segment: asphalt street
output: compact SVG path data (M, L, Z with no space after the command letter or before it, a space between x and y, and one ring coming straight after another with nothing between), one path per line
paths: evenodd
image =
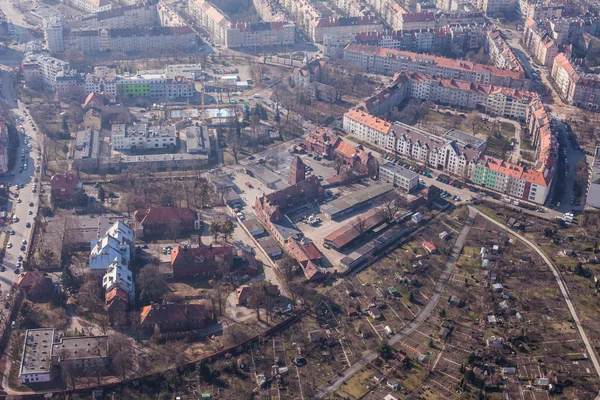
M17 161L14 169L10 171L6 176L0 179L1 182L10 184L10 192L7 213L11 218L4 230L5 234L9 234L9 245L4 256L3 265L6 269L0 273L0 283L2 287L16 282L18 275L15 271L19 256L25 257L31 239L33 224L38 211L39 189L39 182L35 194L33 188L34 179L39 177L39 173L35 173L36 156L39 149L39 131L34 131L25 114L25 104L14 101L14 94L10 74L3 70L3 86L2 90L5 101L16 115L25 119L20 123L26 131L24 135L19 132L19 148L14 150L17 154ZM27 135L32 137L30 142L33 148L29 149L24 143L24 139ZM20 172L20 165L27 162L27 168ZM25 160L21 161L21 154L25 149ZM12 222L13 216L17 216L18 222ZM25 251L21 251L21 246L25 244ZM23 185L23 188L17 189L17 185ZM14 230L14 236L9 233ZM31 228L26 228L29 223ZM13 172L15 176L10 176Z

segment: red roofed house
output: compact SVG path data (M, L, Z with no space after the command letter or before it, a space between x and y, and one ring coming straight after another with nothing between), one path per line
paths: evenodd
M286 250L291 257L296 260L302 269L307 280L314 281L325 278L328 274L326 269L320 266L320 263L323 255L313 242L307 242L291 238L287 241Z
M112 325L115 321L115 316L119 313L123 314L126 313L129 306L129 295L124 290L116 286L111 290L105 293L105 302L109 323Z
M201 225L197 212L188 208L162 207L152 207L144 210L138 210L134 213L135 223L135 233L137 237L161 235L167 232L175 223L184 232L199 230Z
M18 277L18 281L17 281L19 289L29 295L46 294L51 288L51 279L44 275L44 273L38 270L34 271L29 271L21 273ZM32 289L35 289L35 293L32 292Z
M375 157L374 158L370 152L366 153L361 145L356 147L347 142L339 141L334 150L336 157L341 160L347 168L361 175L366 175L373 176L377 175L379 167L379 163Z
M143 307L140 314L142 318L140 322L143 329L152 332L156 325L161 333L174 332L183 332L195 329L200 329L205 328L209 320L205 306L200 304L185 304L167 303L161 304L153 303L153 304Z
M81 182L76 175L70 172L66 172L63 174L56 174L51 177L51 193L53 201L66 202L72 202L78 200L83 193L83 187Z
M423 247L430 253L435 253L437 250L436 246L433 243L426 241L423 243Z
M335 158L335 152L334 150L341 140L331 129L324 127L317 127L316 129L309 133L305 140L305 146L307 150L316 154L324 158L331 159Z
M225 263L230 269L233 265L233 254L232 247L228 246L220 247L206 246L202 245L195 248L178 246L172 250L171 257L171 263L173 270L173 277L176 279L185 277L204 276L213 276L218 274L221 266Z

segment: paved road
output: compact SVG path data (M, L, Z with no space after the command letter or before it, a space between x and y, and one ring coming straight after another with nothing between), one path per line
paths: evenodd
M561 293L567 305L572 318L575 323L579 334L586 348L588 356L595 368L597 374L600 378L600 365L596 354L581 324L571 299L569 291L562 277L554 265L546 255L534 244L529 240L518 233L482 213L478 213L482 217L512 234L522 241L538 253L551 270L559 287ZM470 213L477 210L473 207L469 207Z
M418 328L421 324L427 320L437 305L445 286L449 280L454 266L458 258L471 227L473 220L477 214L477 210L473 208L469 208L469 219L458 236L454 246L433 293L428 302L420 311L416 318L390 339L388 343L392 345L404 339ZM316 396L322 399L339 388L342 383L361 370L363 367L377 358L378 353L374 351L367 355L360 361L353 365L342 373L341 376L328 386L321 388Z
M33 185L34 177L40 177L34 172L35 168L37 151L40 147L39 140L39 130L35 132L30 125L24 112L25 109L23 103L15 103L11 77L8 72L3 71L3 95L12 112L19 116L24 118L24 122L21 123L25 129L25 135L19 134L20 144L19 148L14 150L18 154L15 170L9 172L14 172L14 176L8 176L0 178L0 182L11 184L8 208L8 213L18 217L18 223L9 223L7 231L14 230L15 234L10 236L9 242L13 246L6 251L3 264L6 268L5 272L0 272L0 285L9 285L16 281L18 276L14 271L19 256L25 257L25 253L20 250L24 239L28 247L30 243L34 219L37 214L39 198L39 191L33 192ZM26 135L31 135L32 148L28 149L23 141ZM20 165L26 161L29 168L19 173ZM26 151L25 161L21 161L22 150ZM24 188L16 190L16 184L23 184ZM30 228L25 227L27 223L31 224ZM18 198L14 197L18 192ZM31 209L31 215L28 214ZM18 106L23 108L16 108Z

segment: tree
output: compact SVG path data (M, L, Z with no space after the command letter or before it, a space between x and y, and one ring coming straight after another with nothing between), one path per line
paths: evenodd
M38 251L38 258L41 265L47 267L51 267L54 265L55 259L55 255L53 251L49 249L44 249L40 251Z
M175 220L171 220L168 224L167 230L165 233L165 235L168 239L176 241L181 235L183 232L183 230L181 226L180 221Z
M196 362L195 369L196 373L200 379L207 383L211 383L213 379L213 375L211 370L210 368L205 361L202 360L197 363Z
M234 231L234 227L231 221L230 220L226 220L222 225L221 223L221 228L220 232L223 236L225 240L226 241L232 238Z
M211 235L212 236L213 236L215 242L218 241L219 234L221 233L221 224L215 221L211 221L210 225L209 226L209 231Z
M241 131L241 126L237 118L234 118L232 125L229 127L227 137L227 145L231 152L234 158L236 165L238 162L238 156L243 146L243 139Z
M343 161L340 157L336 157L333 164L334 170L336 171L336 175L339 175L340 173L340 172L344 166L344 162Z
M479 112L477 110L473 110L468 114L466 119L467 123L471 126L472 129L472 133L475 134L477 133L480 122Z
M352 223L352 227L357 231L359 236L360 236L366 231L367 227L367 221L363 216L359 216L354 219Z
M388 360L392 358L394 355L394 349L386 342L388 341L385 341L379 345L376 349L380 357L384 359L384 360Z
M77 297L80 305L86 309L93 313L99 312L102 310L103 306L101 286L97 280L93 278L89 278L81 287L80 292Z
M98 190L98 200L102 203L104 203L105 199L105 191L103 187L101 185Z
M162 276L159 271L157 266L150 264L148 264L141 269L136 278L136 287L138 291L141 304L149 304L153 302L159 302L162 300L162 296L169 290Z
M133 364L134 358L133 346L131 344L129 339L124 335L119 333L115 333L109 336L109 353L112 365L115 371L123 380L127 378L127 373Z
M394 190L387 193L383 198L383 202L381 206L381 211L385 219L388 223L393 221L397 213L402 210L407 203L406 197L396 190Z
M68 265L65 265L61 277L61 281L63 288L67 291L71 291L75 289L76 287L76 280L71 271Z
M408 300L412 303L414 303L415 299L415 297L413 291L410 291L409 293Z

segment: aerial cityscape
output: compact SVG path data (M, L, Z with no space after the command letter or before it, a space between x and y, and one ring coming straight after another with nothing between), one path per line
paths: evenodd
M600 399L600 2L579 0L0 0L0 399L169 399L354 400L455 399L499 400Z

